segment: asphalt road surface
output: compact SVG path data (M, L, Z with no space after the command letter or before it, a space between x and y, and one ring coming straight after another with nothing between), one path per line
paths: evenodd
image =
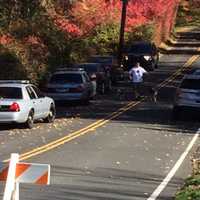
M20 185L20 200L34 200L38 199L43 200L110 200L153 200L157 199L161 200L172 200L178 188L182 186L184 179L188 177L191 173L191 168L190 157L199 144L198 135L199 122L198 117L191 113L185 113L182 120L174 123L171 119L172 103L176 88L182 76L191 68L200 66L200 58L189 53L185 52L180 54L176 48L177 51L170 54L162 55L158 69L151 73L145 77L144 91L144 95L148 95L149 88L157 86L158 92L158 99L157 103L151 102L149 98L143 99L138 102L133 101L132 97L130 83L125 82L114 88L112 93L101 96L94 100L87 106L81 106L73 103L58 105L57 111L58 113L55 123L50 125L41 122L37 122L33 130L23 129L19 126L1 126L0 135L0 157L2 161L6 161L9 157L11 153L15 152L21 154L21 159L27 162L46 163L51 165L51 182L50 186L27 185ZM119 94L116 88L120 88L123 92ZM3 184L1 184L1 197L3 194Z

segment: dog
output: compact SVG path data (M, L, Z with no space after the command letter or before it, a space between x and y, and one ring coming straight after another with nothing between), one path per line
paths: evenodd
M158 91L155 87L151 87L149 93L150 93L149 96L150 100L155 103L157 102Z

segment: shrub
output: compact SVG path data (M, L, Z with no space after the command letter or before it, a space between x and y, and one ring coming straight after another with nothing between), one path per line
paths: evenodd
M143 24L145 25L138 26L135 28L133 28L131 32L126 33L126 41L129 43L136 40L141 40L152 41L153 39L155 28L154 24Z

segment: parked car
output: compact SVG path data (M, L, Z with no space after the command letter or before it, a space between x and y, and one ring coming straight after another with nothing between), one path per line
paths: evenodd
M156 68L157 68L159 60L159 53L157 48L155 44L150 42L143 41L139 41L133 43L128 47L124 51L123 60L123 64L126 69L126 70L130 70L133 65L137 62L139 62L143 68L144 67L147 71L152 71Z
M111 55L95 55L91 56L88 60L88 62L93 63L99 63L103 64L106 69L111 69L112 66L117 64L117 58Z
M197 75L200 75L200 68L193 68L189 70L188 69L187 74Z
M193 74L188 74L190 75L185 75L182 80L179 87L178 87L176 92L174 104L173 109L173 115L174 119L178 119L180 117L180 113L183 111L188 110L199 110L200 108L200 74L195 75Z
M77 68L61 68L52 74L46 86L45 91L47 95L51 97L56 101L73 101L77 100L81 101L88 104L89 100L93 97L93 89L94 91L93 85L89 78L87 74L83 69Z
M125 78L125 73L123 67L122 67L118 65L113 65L110 72L111 76L111 78L112 84L116 84L120 81L123 81Z
M110 73L109 71L105 69L104 65L103 65L100 63L79 63L81 64L77 64L78 69L79 68L83 68L88 74L91 80L94 77L96 77L97 87L97 91L103 94L107 91L111 90L111 80Z
M36 86L31 84L27 81L15 80L4 80L0 82L0 123L24 123L28 128L32 128L35 120L42 119L46 122L53 122L55 118L56 112L54 100L48 97L44 96Z
M105 69L109 71L112 84L114 84L120 81L124 80L124 71L122 67L118 65L118 62L116 57L111 55L94 55L89 58L89 62L94 63L101 63L104 67Z

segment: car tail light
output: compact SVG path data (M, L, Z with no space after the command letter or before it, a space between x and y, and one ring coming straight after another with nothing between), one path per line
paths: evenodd
M182 90L178 89L176 91L176 96L179 97L180 97L181 93L181 91Z
M10 105L9 110L10 111L15 112L19 112L20 111L20 107L18 103L14 102L14 103Z
M181 95L181 91L182 90L178 89L177 88L176 93L174 100L177 101L178 101L179 98L180 100Z

